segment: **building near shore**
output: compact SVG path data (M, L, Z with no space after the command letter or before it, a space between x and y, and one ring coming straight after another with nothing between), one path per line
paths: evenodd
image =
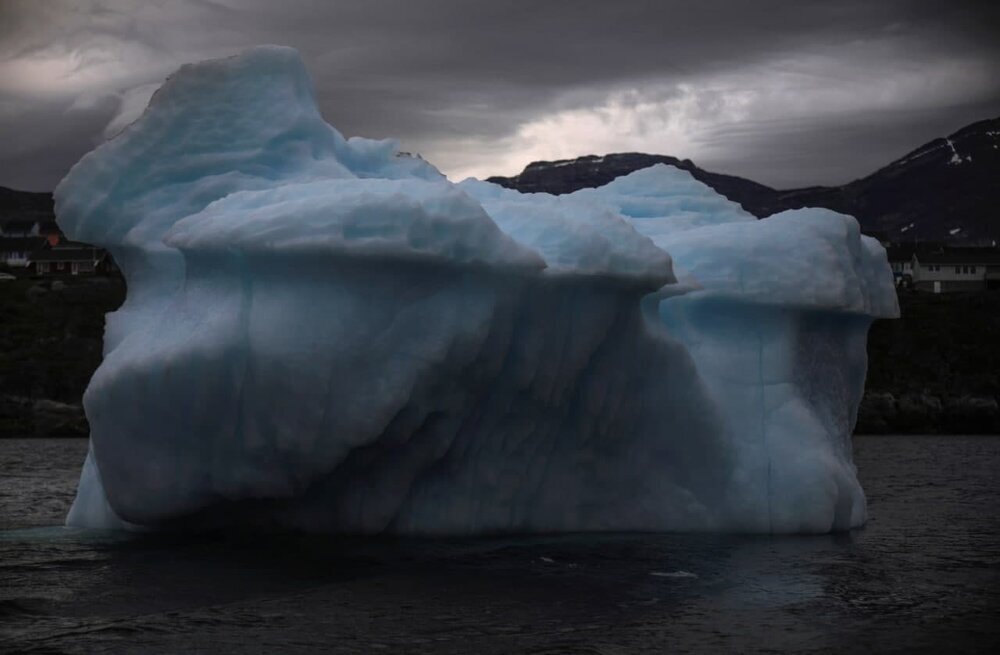
M29 266L34 255L48 246L47 240L40 236L0 236L0 264L12 269L23 269Z
M118 270L108 261L110 257L104 249L94 247L88 244L69 242L65 242L58 247L40 250L34 253L31 258L31 264L34 274L39 276L60 275L83 275L106 274Z
M918 290L936 293L966 291L1000 290L1000 250L992 248L957 248L933 252L914 252L912 261L913 286Z

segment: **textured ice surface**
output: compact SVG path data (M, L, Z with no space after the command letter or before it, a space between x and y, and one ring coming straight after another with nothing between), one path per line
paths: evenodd
M849 217L818 209L787 212L759 221L677 168L657 166L569 196L525 195L471 179L455 186L421 159L399 154L393 141L345 140L317 111L308 75L294 50L265 46L232 58L184 67L161 86L141 119L82 159L55 190L59 223L70 236L110 248L127 277L128 301L108 318L104 358L83 399L92 428L91 447L68 523L79 526L149 529L234 526L332 531L461 534L503 531L633 530L826 531L859 525L865 520L865 501L852 464L849 437L864 384L866 332L872 318L897 314L886 254Z

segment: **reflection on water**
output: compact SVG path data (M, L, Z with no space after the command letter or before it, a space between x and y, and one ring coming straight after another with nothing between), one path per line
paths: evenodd
M857 462L869 499L871 521L866 529L847 534L809 537L761 537L714 535L579 535L448 540L368 539L289 535L262 537L245 534L184 536L84 532L55 527L68 505L86 446L80 441L0 441L0 652L31 649L41 652L373 652L640 652L787 649L829 651L990 650L1000 639L995 619L1000 595L1000 485L995 472L1000 461L1000 437L863 437L856 440Z

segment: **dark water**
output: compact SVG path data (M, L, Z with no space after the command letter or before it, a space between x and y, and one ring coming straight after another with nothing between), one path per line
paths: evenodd
M87 445L82 441L0 441L0 652L75 653L384 652L519 653L755 652L777 649L816 652L997 652L1000 641L1000 437L857 437L857 461L871 507L868 527L845 535L810 537L757 537L694 535L595 535L465 540L375 540L293 536L263 538L246 535L183 537L86 533L58 527L69 504Z

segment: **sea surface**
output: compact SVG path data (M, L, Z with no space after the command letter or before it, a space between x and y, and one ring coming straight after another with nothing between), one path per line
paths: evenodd
M87 447L84 440L0 440L0 653L472 653L621 653L798 651L803 652L1000 652L1000 436L875 436L855 438L856 461L869 501L870 522L864 529L838 535L773 537L763 536L626 534L435 540L233 535L167 536L87 532L61 528Z

